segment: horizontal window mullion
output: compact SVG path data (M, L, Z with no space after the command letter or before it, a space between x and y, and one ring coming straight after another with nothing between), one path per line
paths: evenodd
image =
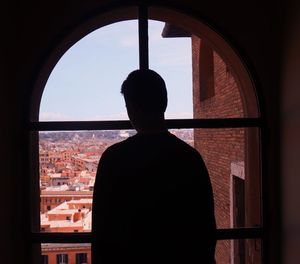
M130 121L122 120L120 121L65 121L35 122L31 122L29 125L29 130L32 131L62 131L83 130L112 130L129 129L133 129L131 124Z
M54 232L56 233L33 233L31 234L31 238L33 243L91 243L92 239L92 234L87 232L85 233L58 233Z
M223 229L218 229L217 232L217 239L220 240L242 239L249 239L262 238L263 236L263 228L259 227L254 227L256 228L243 228Z
M130 121L124 120L119 120L115 121L68 121L38 122L33 122L29 123L29 131L60 131L83 130L112 130L129 129L133 129ZM262 122L260 118L226 118L224 119L167 119L166 124L169 129L206 128L230 128L253 127L262 127Z
M32 243L92 243L92 233L31 233ZM216 235L218 240L244 239L249 239L262 238L263 234L263 228L235 228L233 229L218 229Z
M222 128L232 128L253 127L261 127L262 123L260 118L220 118L215 118L211 119L170 119L166 120L167 126L169 128Z

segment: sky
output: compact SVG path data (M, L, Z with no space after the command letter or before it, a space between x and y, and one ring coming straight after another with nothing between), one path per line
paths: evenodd
M72 46L60 59L51 73L45 87L42 97L39 117L40 121L63 121L128 120L124 100L120 92L121 84L130 72L138 68L138 26L137 19L115 23L98 29L84 37ZM149 20L149 68L158 72L165 80L168 92L168 107L166 113L166 118L192 118L193 114L192 103L192 81L191 38L161 38L161 32L165 23Z

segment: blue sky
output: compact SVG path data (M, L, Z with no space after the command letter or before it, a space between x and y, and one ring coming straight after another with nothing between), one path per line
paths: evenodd
M101 28L84 37L70 48L59 61L53 70L44 89L40 110L40 121L69 120L115 120L128 119L124 101L120 91L121 84L130 72L138 68L138 25L136 19L112 24ZM164 79L167 85L169 102L165 118L192 118L192 85L191 38L162 38L161 34L164 23L156 21L149 21L149 60L150 68L158 72Z

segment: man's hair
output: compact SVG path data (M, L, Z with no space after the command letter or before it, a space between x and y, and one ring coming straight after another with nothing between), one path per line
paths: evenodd
M126 103L130 103L135 109L140 111L144 114L160 114L165 112L167 105L167 92L165 82L159 74L152 70L136 70L131 72L123 83L121 87L121 92L124 96Z

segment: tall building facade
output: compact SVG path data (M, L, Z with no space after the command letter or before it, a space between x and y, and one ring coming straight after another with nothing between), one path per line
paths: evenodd
M216 220L218 228L238 228L260 226L260 203L251 192L259 192L260 180L260 175L249 175L249 158L246 153L249 152L247 140L249 133L246 128L211 128L207 129L194 129L194 146L201 154L207 166L212 183L214 194ZM241 118L246 116L244 109L244 99L234 73L231 68L213 48L205 40L193 35L192 40L193 93L193 100L194 118L210 119L219 118ZM216 260L218 264L223 264L260 263L261 255L261 245L260 241L244 240L222 240L218 242L216 252ZM257 205L256 210L250 209ZM258 162L258 160L252 160L252 162Z

